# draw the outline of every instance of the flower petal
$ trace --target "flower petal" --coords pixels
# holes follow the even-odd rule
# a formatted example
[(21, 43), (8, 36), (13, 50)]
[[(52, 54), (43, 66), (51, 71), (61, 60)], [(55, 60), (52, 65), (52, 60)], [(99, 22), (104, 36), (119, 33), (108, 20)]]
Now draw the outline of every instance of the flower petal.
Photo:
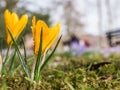
[[(60, 24), (59, 23), (55, 26), (51, 28), (48, 28), (48, 27), (45, 22), (44, 22), (40, 20), (39, 20), (36, 25), (34, 33), (33, 37), (34, 35), (34, 47), (35, 45), (34, 50), (36, 56), (37, 54), (39, 49), (39, 45), (40, 41), (41, 30), (43, 30), (43, 34), (42, 47), (42, 53), (44, 53), (46, 49), (47, 50), (50, 48), (57, 38), (58, 35), (60, 31)], [(34, 23), (32, 27), (34, 27), (35, 24)]]
[[(5, 19), (6, 26), (9, 30), (13, 30), (13, 29), (15, 25), (18, 21), (19, 19), (16, 13), (11, 13), (7, 10), (6, 10), (4, 15)], [(14, 32), (12, 31), (11, 31), (12, 33)]]
[[(39, 20), (36, 25), (34, 35), (34, 44), (35, 48), (34, 46), (35, 51), (34, 49), (36, 55), (39, 49), (39, 45), (40, 41), (41, 30), (43, 30), (43, 40), (45, 35), (44, 34), (45, 30), (49, 29), (47, 28), (49, 27), (45, 24), (47, 23), (45, 23), (41, 20)], [(42, 48), (43, 46), (44, 48), (44, 44), (42, 44)], [(43, 48), (42, 49), (43, 52)], [(43, 42), (42, 41), (42, 43), (43, 43)]]
[(36, 22), (36, 18), (37, 17), (33, 16), (32, 23), (32, 28), (31, 26), (32, 29), (32, 33), (34, 38), (35, 28)]
[(28, 20), (28, 16), (27, 15), (23, 15), (19, 21), (19, 19), (17, 14), (13, 12), (14, 13), (9, 12), (9, 10), (5, 10), (4, 15), (5, 22), (6, 26), (6, 37), (7, 41), (6, 39), (8, 45), (11, 46), (12, 44), (12, 40), (8, 32), (8, 29), (10, 31), (14, 39), (17, 39), (20, 34), (23, 30), (24, 26), (25, 27)]
[(5, 22), (7, 29), (9, 27), (10, 29), (12, 25), (11, 18), (11, 13), (7, 10), (5, 10), (4, 15)]
[(11, 21), (12, 25), (10, 26), (12, 26), (11, 30), (13, 30), (12, 32), (14, 35), (14, 29), (13, 31), (14, 27), (19, 20), (18, 15), (16, 13), (12, 13), (11, 16)]
[(14, 29), (14, 37), (16, 40), (21, 33), (26, 25), (28, 20), (28, 16), (25, 14), (26, 15), (22, 15), (22, 17), (20, 19), (15, 25), (13, 31)]
[[(44, 40), (43, 42), (44, 46), (43, 44), (44, 48), (43, 46), (43, 53), (46, 49), (47, 51), (53, 44), (57, 38), (58, 35), (60, 31), (60, 23), (57, 24), (57, 25), (51, 28), (50, 28), (49, 32), (50, 31), (49, 35), (45, 38), (44, 37), (45, 42)], [(48, 39), (49, 39), (49, 40), (48, 41)], [(46, 43), (46, 41), (47, 41), (47, 42)]]

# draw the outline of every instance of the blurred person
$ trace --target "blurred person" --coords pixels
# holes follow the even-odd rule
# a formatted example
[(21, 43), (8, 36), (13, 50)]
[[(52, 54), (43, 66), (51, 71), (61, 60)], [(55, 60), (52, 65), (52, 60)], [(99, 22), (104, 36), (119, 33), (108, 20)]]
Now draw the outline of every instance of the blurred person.
[(88, 39), (79, 39), (75, 34), (71, 34), (70, 37), (70, 39), (63, 42), (64, 47), (64, 51), (66, 51), (70, 52), (70, 54), (75, 56), (79, 56), (86, 52), (88, 50), (86, 49), (90, 47), (90, 43), (89, 43)]
[(85, 45), (84, 40), (81, 39), (81, 40), (77, 37), (75, 35), (71, 35), (71, 39), (70, 48), (70, 54), (72, 55), (79, 56), (83, 54), (86, 50), (86, 46)]

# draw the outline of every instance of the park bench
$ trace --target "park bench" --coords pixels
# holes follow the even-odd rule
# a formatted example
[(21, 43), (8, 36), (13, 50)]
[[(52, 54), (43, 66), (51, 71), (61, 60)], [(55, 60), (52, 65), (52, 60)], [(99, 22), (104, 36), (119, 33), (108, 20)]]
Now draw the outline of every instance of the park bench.
[(110, 31), (106, 33), (107, 38), (109, 46), (112, 47), (120, 44), (120, 30), (116, 30), (114, 31)]

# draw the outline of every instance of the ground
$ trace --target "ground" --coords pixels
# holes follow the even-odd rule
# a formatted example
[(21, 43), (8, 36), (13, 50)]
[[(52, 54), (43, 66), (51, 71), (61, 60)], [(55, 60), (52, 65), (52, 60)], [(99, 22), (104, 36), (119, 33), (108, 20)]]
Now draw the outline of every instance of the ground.
[[(66, 52), (57, 54), (54, 54), (54, 55), (46, 68), (42, 74), (41, 78), (41, 82), (37, 84), (33, 82), (31, 85), (30, 89), (33, 90), (111, 90), (109, 89), (115, 90), (119, 90), (120, 86), (120, 55), (116, 53), (112, 54), (112, 53), (108, 56), (107, 57), (100, 53), (91, 52), (87, 52), (79, 57), (73, 56)], [(3, 90), (27, 90), (28, 80), (25, 76), (23, 71), (22, 71), (20, 67), (12, 76), (7, 75), (1, 76), (0, 81), (0, 90), (3, 88), (8, 88)], [(30, 67), (31, 67), (31, 63), (32, 61), (29, 62)]]

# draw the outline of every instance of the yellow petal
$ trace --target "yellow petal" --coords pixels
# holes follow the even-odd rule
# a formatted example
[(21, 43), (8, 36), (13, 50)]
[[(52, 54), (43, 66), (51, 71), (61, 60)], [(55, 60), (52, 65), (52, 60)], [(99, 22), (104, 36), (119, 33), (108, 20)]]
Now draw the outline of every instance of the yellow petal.
[(57, 25), (51, 28), (49, 28), (49, 32), (50, 31), (48, 36), (47, 34), (45, 39), (44, 37), (43, 46), (43, 53), (46, 49), (47, 51), (53, 44), (57, 38), (58, 35), (60, 31), (60, 24), (58, 23)]
[(7, 10), (5, 10), (4, 16), (6, 27), (9, 28), (7, 27), (11, 28), (12, 24), (11, 19), (11, 13)]
[(7, 28), (8, 26), (9, 28), (12, 24), (11, 23), (10, 16), (11, 18), (11, 13), (7, 10), (5, 10), (4, 15), (5, 22), (6, 26), (6, 32), (7, 42), (8, 44), (10, 40), (9, 37), (10, 39), (9, 34)]
[(16, 13), (11, 13), (7, 10), (6, 10), (4, 15), (5, 19), (6, 26), (10, 31), (11, 29), (11, 32), (13, 32), (12, 29), (13, 31), (14, 26), (18, 21), (19, 19)]
[(41, 30), (43, 30), (43, 34), (42, 47), (42, 53), (43, 53), (50, 48), (57, 38), (58, 35), (60, 31), (60, 24), (59, 23), (55, 26), (51, 28), (48, 28), (48, 27), (45, 22), (44, 22), (40, 20), (39, 20), (36, 25), (35, 27), (34, 36), (33, 34), (34, 38), (34, 51), (36, 56), (37, 54), (39, 49), (39, 45), (40, 41)]
[[(34, 48), (36, 49), (34, 50), (36, 55), (39, 49), (39, 43), (40, 43), (40, 35), (41, 35), (41, 30), (43, 30), (43, 40), (45, 35), (44, 35), (44, 31), (48, 29), (48, 26), (46, 25), (46, 23), (43, 22), (42, 20), (40, 20), (37, 23), (35, 28), (35, 32), (34, 32)], [(43, 44), (42, 44), (42, 47), (43, 47)], [(42, 48), (42, 51), (43, 51), (43, 48)], [(43, 43), (43, 42), (42, 42)]]
[(15, 25), (13, 29), (14, 31), (13, 30), (14, 33), (14, 37), (16, 40), (21, 33), (25, 27), (27, 23), (28, 19), (28, 16), (25, 14), (26, 15), (22, 15), (22, 17), (20, 19)]
[(22, 18), (21, 16), (20, 21), (17, 14), (13, 12), (14, 13), (9, 12), (9, 10), (5, 10), (4, 15), (5, 22), (6, 28), (6, 37), (7, 41), (6, 39), (8, 45), (10, 45), (8, 46), (12, 45), (12, 40), (8, 32), (8, 29), (10, 31), (14, 39), (17, 39), (20, 34), (23, 30), (24, 26), (25, 27), (28, 20), (28, 16), (26, 15), (22, 15)]
[(7, 28), (6, 29), (6, 40), (8, 45), (12, 45), (10, 44), (11, 42), (12, 41)]
[(8, 27), (11, 32), (12, 25), (11, 18), (11, 12), (10, 14), (9, 10), (5, 10), (4, 15), (5, 22), (6, 26), (6, 39), (8, 46), (10, 44), (11, 40), (10, 36), (8, 32)]
[(32, 33), (34, 37), (35, 29), (36, 21), (36, 17), (34, 16), (33, 15), (32, 24)]
[[(19, 19), (17, 14), (16, 13), (12, 13), (11, 16), (11, 24), (12, 22), (11, 28), (12, 26), (11, 30), (13, 30), (16, 23), (18, 23)], [(14, 31), (11, 32), (14, 34)]]

